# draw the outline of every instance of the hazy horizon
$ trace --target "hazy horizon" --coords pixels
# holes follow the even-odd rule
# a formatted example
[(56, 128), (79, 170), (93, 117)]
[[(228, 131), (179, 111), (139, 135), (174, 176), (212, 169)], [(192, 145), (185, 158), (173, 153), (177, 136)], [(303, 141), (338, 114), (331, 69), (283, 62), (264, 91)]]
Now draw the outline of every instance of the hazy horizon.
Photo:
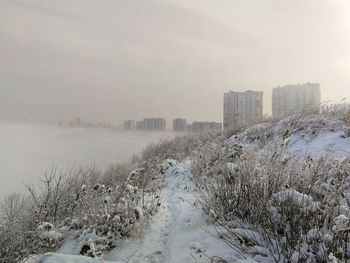
[(139, 119), (152, 116), (159, 116), (170, 120), (177, 117), (184, 117), (190, 121), (197, 120), (222, 122), (222, 109), (223, 93), (229, 91), (259, 90), (264, 92), (264, 113), (271, 113), (271, 96), (273, 87), (308, 82), (321, 83), (322, 100), (338, 102), (344, 98), (350, 99), (350, 17), (350, 2), (346, 0), (300, 0), (292, 1), (270, 0), (263, 1), (255, 0), (241, 1), (223, 0), (219, 2), (207, 0), (121, 0), (117, 1), (79, 0), (74, 1), (62, 0), (2, 0), (0, 7), (0, 120), (71, 120), (78, 116), (86, 120), (107, 120), (120, 122), (126, 119)]
[(0, 199), (13, 192), (25, 192), (24, 185), (31, 183), (35, 185), (39, 184), (39, 178), (43, 177), (44, 173), (54, 167), (65, 173), (83, 167), (95, 167), (99, 170), (103, 171), (110, 165), (118, 163), (128, 162), (133, 154), (139, 154), (149, 144), (171, 138), (175, 135), (173, 133), (149, 132), (121, 132), (95, 128), (85, 129), (74, 127), (67, 127), (63, 129), (53, 125), (43, 125), (5, 124), (0, 122), (0, 128), (2, 136), (0, 138), (1, 158), (0, 173), (2, 177), (0, 187)]

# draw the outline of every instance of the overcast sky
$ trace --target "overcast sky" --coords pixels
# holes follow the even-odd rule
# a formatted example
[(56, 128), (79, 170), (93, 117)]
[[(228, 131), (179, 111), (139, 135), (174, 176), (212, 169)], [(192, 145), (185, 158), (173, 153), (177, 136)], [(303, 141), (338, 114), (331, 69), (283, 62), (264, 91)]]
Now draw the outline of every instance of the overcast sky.
[(350, 98), (350, 0), (344, 0), (118, 0), (0, 0), (0, 120), (68, 120), (78, 116), (87, 120), (108, 120), (139, 119), (152, 116), (162, 116), (166, 118), (183, 117), (193, 120), (205, 120), (222, 121), (222, 108), (223, 92), (228, 90), (243, 91), (249, 89), (264, 91), (265, 112), (271, 112), (271, 95), (273, 86), (317, 81), (321, 86), (323, 100), (339, 101), (345, 97)]

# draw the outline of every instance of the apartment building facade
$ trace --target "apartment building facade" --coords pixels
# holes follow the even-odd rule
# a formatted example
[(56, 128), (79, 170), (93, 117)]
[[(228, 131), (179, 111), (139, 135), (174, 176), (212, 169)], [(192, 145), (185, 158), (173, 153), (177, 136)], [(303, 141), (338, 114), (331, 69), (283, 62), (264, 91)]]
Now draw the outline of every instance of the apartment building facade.
[(182, 118), (177, 118), (173, 120), (173, 131), (179, 132), (183, 132), (186, 131), (187, 127), (187, 120)]
[(166, 129), (166, 120), (163, 118), (144, 118), (143, 120), (137, 123), (137, 125), (138, 129), (152, 131), (165, 131)]
[(124, 129), (127, 130), (132, 130), (136, 129), (136, 121), (134, 120), (125, 120), (124, 123)]
[(243, 125), (247, 124), (252, 123), (261, 119), (263, 115), (263, 92), (249, 90), (244, 92), (238, 92), (230, 91), (224, 94), (224, 108), (223, 110), (224, 114), (223, 118), (224, 124), (224, 129), (229, 129), (236, 128)]
[(283, 117), (304, 110), (318, 110), (321, 102), (320, 84), (316, 83), (304, 83), (306, 84), (288, 85), (286, 86), (273, 88), (272, 101), (272, 112), (274, 117)]

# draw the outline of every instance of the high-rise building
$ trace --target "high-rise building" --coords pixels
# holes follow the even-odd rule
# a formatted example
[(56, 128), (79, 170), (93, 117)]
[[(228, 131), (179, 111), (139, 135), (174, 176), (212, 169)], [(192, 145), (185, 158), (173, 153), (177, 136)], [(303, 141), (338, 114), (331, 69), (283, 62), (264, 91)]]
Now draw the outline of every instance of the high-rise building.
[(296, 112), (303, 110), (318, 110), (321, 102), (320, 84), (316, 83), (304, 83), (306, 84), (288, 85), (286, 86), (273, 88), (272, 101), (272, 112), (274, 117), (280, 117), (287, 116)]
[(185, 131), (188, 132), (192, 132), (192, 124), (186, 124)]
[(238, 92), (230, 91), (224, 94), (224, 129), (234, 128), (257, 121), (261, 119), (263, 115), (263, 92), (249, 90), (244, 92)]
[(166, 130), (166, 120), (163, 118), (145, 118), (141, 121), (138, 121), (136, 124), (137, 129), (145, 130), (164, 131)]
[(173, 120), (173, 130), (178, 132), (182, 132), (186, 131), (187, 122), (186, 119), (178, 118)]
[(132, 120), (125, 120), (124, 123), (124, 129), (127, 130), (132, 130), (136, 129), (136, 121)]

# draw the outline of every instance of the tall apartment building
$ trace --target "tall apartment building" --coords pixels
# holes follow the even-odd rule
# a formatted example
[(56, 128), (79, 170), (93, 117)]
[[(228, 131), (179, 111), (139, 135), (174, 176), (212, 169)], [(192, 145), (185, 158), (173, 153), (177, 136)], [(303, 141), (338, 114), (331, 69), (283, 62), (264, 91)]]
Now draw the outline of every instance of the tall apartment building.
[(186, 131), (187, 126), (187, 122), (186, 119), (178, 118), (173, 120), (173, 130), (178, 132), (182, 132)]
[(237, 127), (257, 121), (261, 119), (263, 115), (263, 92), (249, 90), (244, 92), (236, 92), (230, 91), (224, 94), (224, 129), (233, 128)]
[(293, 113), (297, 112), (301, 110), (313, 109), (317, 110), (321, 102), (320, 84), (316, 83), (304, 83), (306, 84), (288, 85), (286, 86), (273, 88), (272, 101), (272, 112), (274, 117), (280, 117), (287, 116)]
[(124, 129), (127, 130), (132, 130), (136, 129), (136, 121), (132, 120), (125, 120), (124, 123)]
[(166, 120), (163, 118), (144, 118), (143, 120), (136, 123), (136, 127), (139, 129), (145, 130), (164, 131), (166, 130)]

